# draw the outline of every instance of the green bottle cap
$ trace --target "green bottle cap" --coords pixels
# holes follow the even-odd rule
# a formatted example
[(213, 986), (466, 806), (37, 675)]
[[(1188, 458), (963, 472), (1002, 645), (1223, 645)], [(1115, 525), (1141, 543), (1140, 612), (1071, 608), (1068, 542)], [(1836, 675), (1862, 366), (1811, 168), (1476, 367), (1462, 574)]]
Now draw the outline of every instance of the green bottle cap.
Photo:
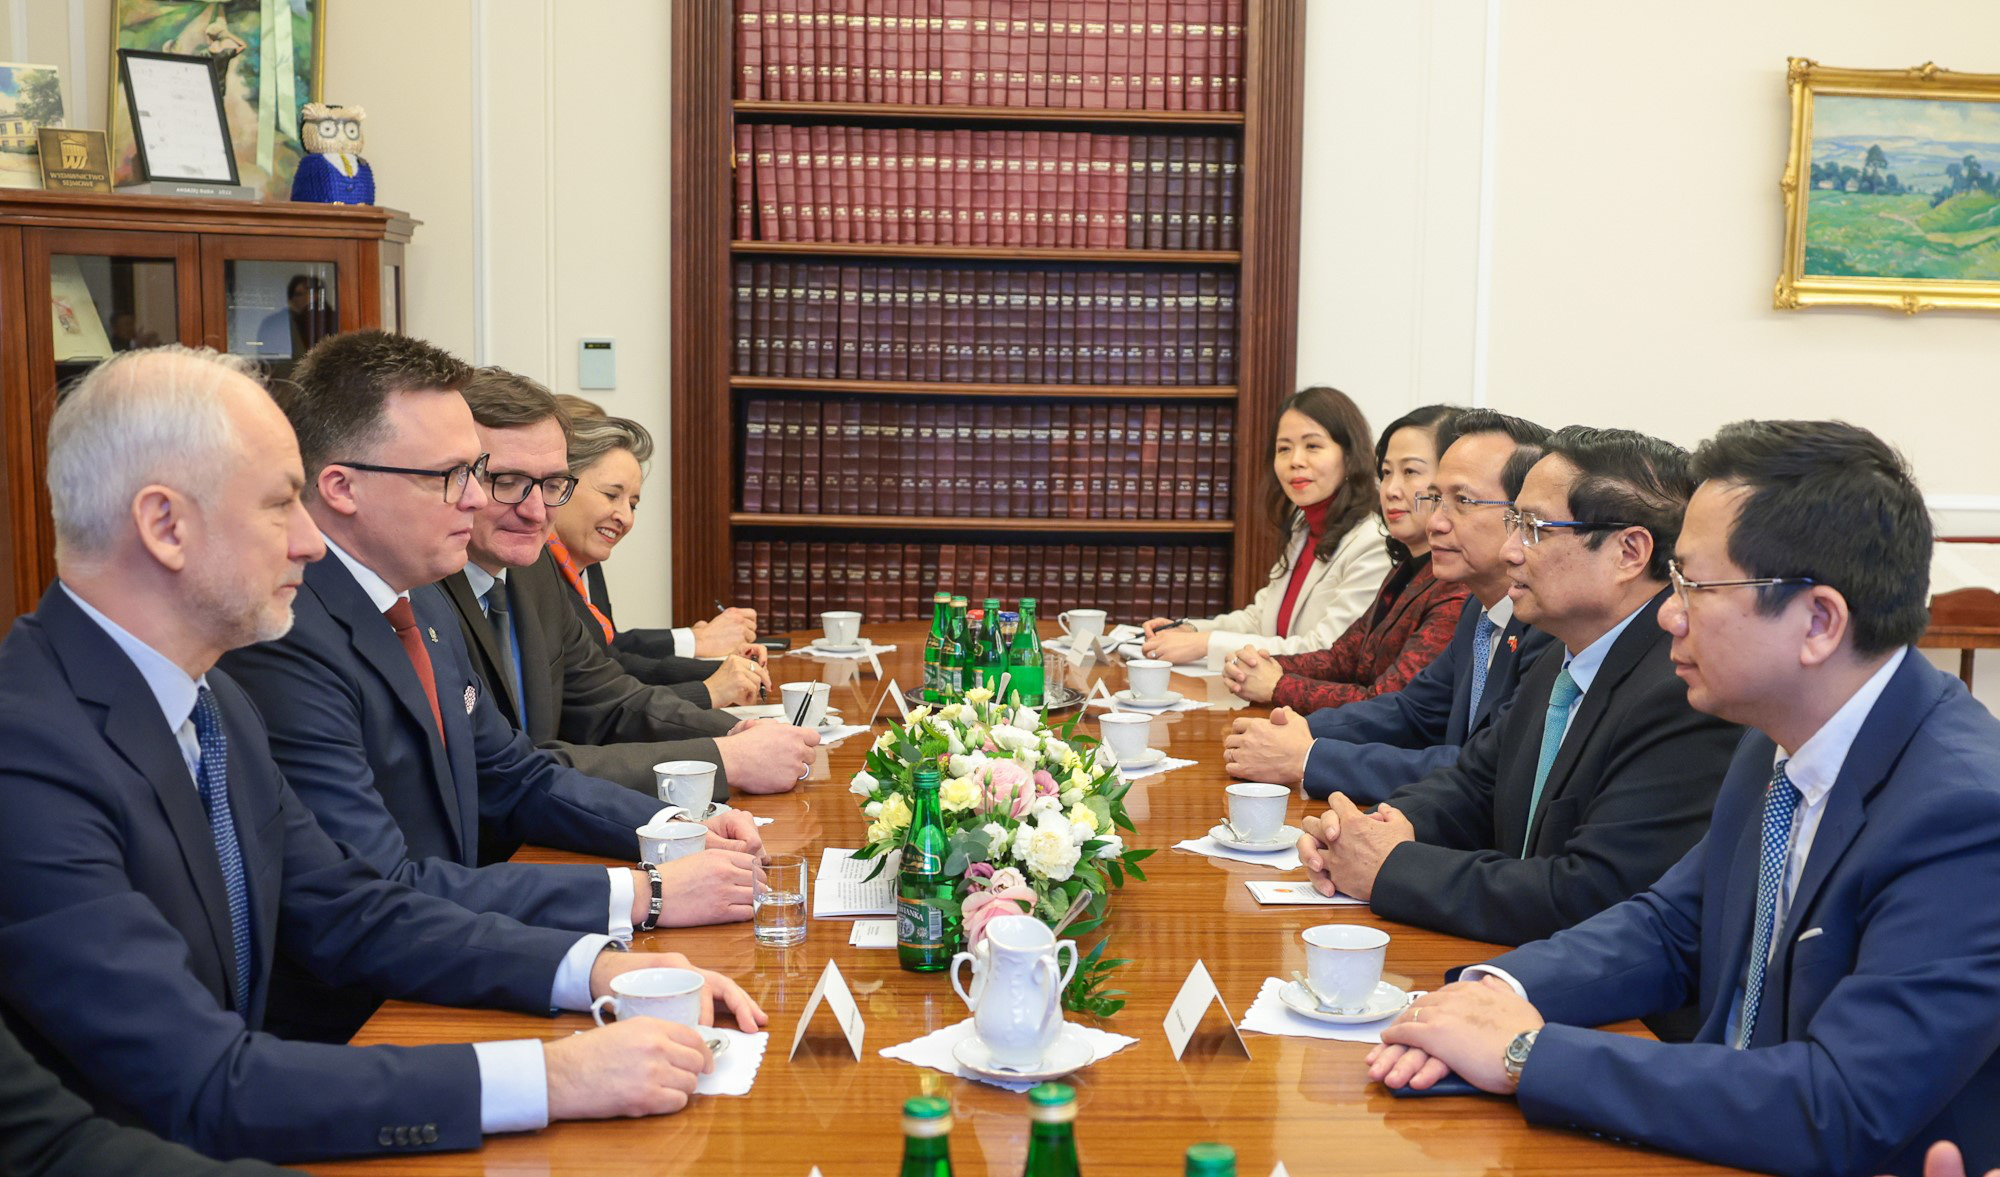
[[(920, 1119), (934, 1119), (944, 1117), (950, 1113), (950, 1103), (943, 1098), (935, 1096), (918, 1096), (906, 1100), (903, 1111), (905, 1116)], [(1199, 1147), (1216, 1147), (1214, 1146), (1195, 1146)]]
[(1022, 597), (1019, 603), (1023, 610), (1034, 609), (1037, 605), (1037, 599), (1032, 597)]
[(903, 1130), (906, 1137), (914, 1139), (933, 1139), (947, 1135), (953, 1126), (949, 1102), (945, 1099), (933, 1096), (912, 1097), (905, 1102), (903, 1112)]
[(1217, 1143), (1199, 1143), (1189, 1146), (1186, 1155), (1185, 1174), (1189, 1177), (1200, 1175), (1207, 1177), (1233, 1177), (1235, 1170), (1235, 1154), (1232, 1147)]
[(1074, 1102), (1075, 1095), (1074, 1089), (1069, 1085), (1057, 1083), (1042, 1083), (1030, 1089), (1028, 1095), (1031, 1103), (1037, 1106), (1052, 1106)]

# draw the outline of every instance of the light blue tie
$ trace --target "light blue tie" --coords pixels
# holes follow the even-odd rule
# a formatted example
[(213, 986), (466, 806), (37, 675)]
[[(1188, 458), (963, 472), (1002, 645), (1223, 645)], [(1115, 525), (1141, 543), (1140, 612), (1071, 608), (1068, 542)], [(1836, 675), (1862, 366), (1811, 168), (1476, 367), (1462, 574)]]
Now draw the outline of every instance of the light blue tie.
[(1566, 666), (1554, 683), (1545, 719), (1535, 779), (1527, 814), (1521, 857), (1529, 857), (1530, 837), (1539, 803), (1554, 761), (1559, 753), (1571, 709), (1582, 692)]
[(1785, 770), (1786, 761), (1780, 761), (1767, 790), (1763, 816), (1755, 921), (1735, 1048), (1746, 1049), (1754, 1030), (1766, 973), (1779, 896), (1788, 864), (1793, 816), (1802, 794), (1789, 780)]
[(1491, 638), (1495, 628), (1489, 614), (1482, 611), (1476, 624), (1472, 642), (1473, 650), (1472, 678), (1468, 716), (1468, 729), (1472, 717), (1476, 717), (1487, 680), (1492, 653)]
[(227, 787), (227, 741), (220, 722), (219, 710), (209, 689), (201, 687), (192, 716), (200, 749), (198, 788), (210, 821), (212, 836), (225, 885), (231, 920), (236, 969), (233, 1003), (238, 1012), (247, 1012), (251, 975), (251, 938), (249, 904), (245, 871)]

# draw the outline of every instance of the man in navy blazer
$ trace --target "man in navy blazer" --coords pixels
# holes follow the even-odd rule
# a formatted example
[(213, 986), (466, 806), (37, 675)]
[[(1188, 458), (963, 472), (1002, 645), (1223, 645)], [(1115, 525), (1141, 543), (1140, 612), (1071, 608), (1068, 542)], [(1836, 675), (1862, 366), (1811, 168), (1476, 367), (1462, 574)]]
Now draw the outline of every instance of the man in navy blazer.
[[(539, 1010), (585, 1008), (618, 972), (687, 963), (679, 955), (606, 952), (609, 937), (528, 927), (501, 915), (478, 914), (389, 880), (322, 830), (271, 761), (258, 709), (214, 661), (224, 649), (284, 633), (303, 566), (324, 551), (298, 496), (304, 480), (290, 428), (241, 360), (178, 348), (126, 353), (95, 370), (64, 398), (50, 426), (48, 465), (61, 578), (0, 645), (0, 783), (9, 814), (0, 825), (0, 1016), (37, 1058), (101, 1111), (212, 1155), (287, 1159), (475, 1147), (483, 1132), (538, 1127), (552, 1120), (669, 1111), (682, 1106), (709, 1060), (698, 1033), (640, 1020), (553, 1041), (358, 1049), (289, 1042), (263, 1032), (274, 960), (282, 954), (326, 981), (364, 985), (407, 1000)], [(728, 979), (707, 974), (710, 991), (753, 1027), (762, 1012)]]
[[(1677, 548), (1676, 597), (1659, 617), (1695, 706), (1751, 724), (1719, 796), (1710, 834), (1651, 889), (1568, 931), (1466, 970), (1462, 980), (1418, 1001), (1370, 1056), (1371, 1074), (1393, 1086), (1428, 1086), (1452, 1070), (1484, 1090), (1514, 1094), (1528, 1119), (1621, 1136), (1720, 1163), (1782, 1173), (1916, 1173), (1933, 1141), (1955, 1139), (1978, 1171), (2000, 1158), (2000, 903), (2000, 722), (1910, 646), (1926, 628), (1931, 529), (1924, 502), (1899, 456), (1869, 432), (1836, 422), (1743, 422), (1724, 429), (1697, 454), (1698, 490)], [(1704, 1015), (1695, 1043), (1664, 1044), (1584, 1029), (1678, 1005), (1693, 997)]]
[(1542, 455), (1548, 430), (1532, 422), (1483, 409), (1465, 410), (1439, 425), (1440, 458), (1432, 487), (1415, 504), (1427, 516), (1433, 572), (1438, 579), (1465, 584), (1481, 607), (1464, 611), (1451, 643), (1402, 690), (1300, 717), (1289, 708), (1276, 708), (1269, 719), (1237, 719), (1225, 745), (1225, 766), (1237, 778), (1290, 784), (1302, 780), (1308, 796), (1321, 799), (1339, 791), (1361, 804), (1375, 803), (1433, 770), (1454, 764), (1466, 739), (1487, 727), (1513, 697), (1522, 670), (1549, 644), (1548, 635), (1513, 617), (1509, 570), (1501, 555), (1508, 536), (1501, 512), (1512, 504), (1528, 471)]

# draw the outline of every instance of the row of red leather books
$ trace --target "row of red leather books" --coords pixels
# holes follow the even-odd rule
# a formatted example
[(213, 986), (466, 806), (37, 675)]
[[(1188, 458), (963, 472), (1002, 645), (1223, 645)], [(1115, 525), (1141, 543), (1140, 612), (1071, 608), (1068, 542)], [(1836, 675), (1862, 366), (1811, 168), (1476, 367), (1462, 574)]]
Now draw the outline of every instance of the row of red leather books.
[(1220, 111), (1241, 110), (1244, 15), (1243, 0), (736, 0), (737, 97), (744, 99), (938, 105)]
[(739, 258), (735, 266), (734, 370), (738, 375), (815, 379), (1180, 386), (1233, 384), (1236, 376), (1237, 278), (1232, 271), (1124, 271), (837, 265)]
[(736, 127), (736, 234), (739, 240), (802, 242), (1115, 249), (1232, 250), (1239, 246), (1239, 143), (1230, 136), (1094, 134), (1079, 132), (741, 124)]
[(1013, 544), (814, 542), (798, 540), (738, 540), (734, 545), (734, 601), (756, 608), (763, 629), (775, 631), (816, 628), (821, 611), (858, 610), (867, 622), (929, 619), (933, 592), (943, 588), (977, 600), (989, 595), (1015, 601), (1024, 596), (1037, 597), (1039, 616), (1049, 623), (1063, 610), (1085, 607), (1106, 609), (1112, 621), (1137, 623), (1153, 616), (1206, 616), (1225, 609), (1229, 553), (1225, 546), (1194, 543), (1124, 546), (1077, 544)]
[(923, 403), (846, 399), (783, 399), (756, 397), (744, 403), (741, 508), (744, 512), (1038, 519), (1208, 520), (1230, 518), (1234, 427), (1233, 407), (1153, 404)]

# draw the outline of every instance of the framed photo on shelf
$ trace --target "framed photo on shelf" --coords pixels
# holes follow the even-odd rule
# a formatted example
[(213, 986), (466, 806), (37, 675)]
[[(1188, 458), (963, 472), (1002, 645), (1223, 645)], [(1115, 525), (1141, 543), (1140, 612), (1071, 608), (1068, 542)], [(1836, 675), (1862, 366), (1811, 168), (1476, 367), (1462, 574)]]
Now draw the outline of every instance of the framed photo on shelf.
[(1773, 295), (1776, 307), (1879, 306), (1911, 314), (1932, 309), (2000, 309), (2000, 75), (1955, 73), (1930, 63), (1902, 70), (1838, 69), (1791, 57), (1788, 70), (1792, 115), (1790, 152), (1783, 178), (1785, 225), (1783, 268)]
[(134, 136), (137, 164), (136, 180), (237, 185), (238, 171), (220, 95), (216, 92), (208, 60), (195, 56), (120, 49), (119, 68)]
[(303, 104), (321, 99), (326, 0), (211, 0), (202, 4), (179, 0), (111, 0), (113, 68), (108, 122), (114, 185), (138, 181), (136, 149), (128, 110), (119, 93), (118, 51), (128, 49), (200, 57), (208, 63), (228, 127), (240, 183), (257, 191), (264, 199), (289, 200), (293, 174), (304, 153), (297, 117)]
[(38, 162), (38, 131), (42, 128), (63, 126), (64, 112), (58, 70), (51, 66), (0, 62), (0, 188), (38, 188), (42, 186)]

